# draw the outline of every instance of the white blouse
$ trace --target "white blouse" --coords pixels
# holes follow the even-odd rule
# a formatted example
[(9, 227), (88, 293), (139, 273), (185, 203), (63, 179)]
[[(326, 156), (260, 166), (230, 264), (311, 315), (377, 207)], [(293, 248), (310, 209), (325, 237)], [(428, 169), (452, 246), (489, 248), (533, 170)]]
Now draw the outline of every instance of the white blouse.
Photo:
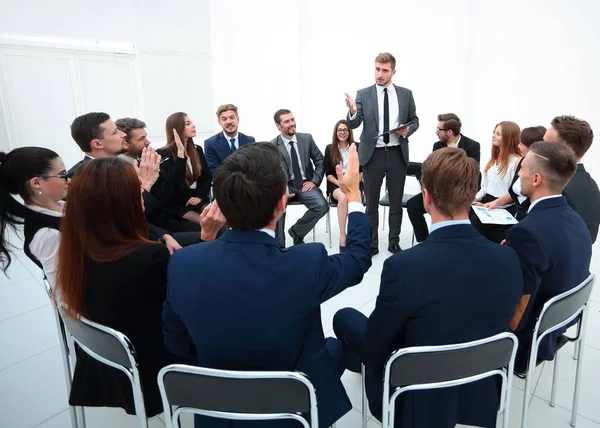
[(481, 188), (476, 195), (476, 200), (481, 201), (484, 195), (488, 194), (497, 198), (507, 194), (510, 185), (514, 177), (516, 167), (520, 158), (519, 156), (513, 154), (509, 156), (508, 167), (503, 177), (499, 173), (499, 164), (495, 164), (488, 169), (484, 174)]
[[(41, 228), (35, 234), (29, 246), (31, 253), (39, 260), (43, 267), (43, 270), (51, 286), (54, 287), (56, 277), (58, 258), (58, 254), (60, 239), (60, 232), (52, 228)], [(33, 211), (47, 215), (57, 217), (62, 217), (61, 213), (34, 205), (29, 204), (25, 204), (26, 207)], [(64, 209), (64, 202), (59, 200), (58, 204)]]

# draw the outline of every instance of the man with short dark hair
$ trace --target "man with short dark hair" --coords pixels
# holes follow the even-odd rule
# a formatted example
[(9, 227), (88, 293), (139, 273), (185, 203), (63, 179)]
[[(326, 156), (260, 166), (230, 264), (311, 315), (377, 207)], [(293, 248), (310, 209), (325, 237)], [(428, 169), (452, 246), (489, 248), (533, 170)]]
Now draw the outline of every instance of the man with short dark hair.
[[(296, 223), (288, 229), (288, 233), (292, 237), (294, 245), (303, 244), (303, 240), (306, 235), (329, 210), (329, 206), (319, 187), (324, 176), (324, 159), (311, 134), (296, 132), (296, 124), (294, 116), (290, 110), (280, 109), (274, 114), (274, 120), (280, 134), (270, 142), (277, 146), (281, 153), (281, 164), (288, 177), (288, 186), (291, 200), (301, 202), (309, 209)], [(277, 224), (277, 238), (280, 246), (285, 249), (285, 212)]]
[[(215, 198), (231, 228), (217, 240), (200, 246), (192, 246), (176, 252), (170, 261), (167, 296), (163, 314), (165, 343), (172, 353), (187, 358), (193, 349), (199, 366), (235, 370), (271, 370), (300, 371), (308, 375), (316, 389), (319, 406), (319, 425), (327, 428), (352, 408), (340, 379), (344, 369), (345, 356), (341, 342), (333, 338), (325, 339), (321, 322), (320, 305), (349, 287), (359, 283), (370, 266), (369, 247), (369, 221), (362, 209), (359, 181), (358, 157), (354, 146), (350, 148), (346, 175), (338, 165), (338, 180), (349, 201), (347, 246), (345, 253), (329, 256), (323, 244), (314, 243), (281, 250), (275, 238), (275, 225), (285, 210), (288, 194), (286, 173), (282, 170), (279, 150), (271, 143), (255, 143), (244, 146), (225, 159), (214, 175), (213, 184)], [(196, 427), (221, 427), (217, 421), (196, 416)], [(261, 427), (288, 427), (284, 421), (260, 423)], [(239, 423), (229, 422), (228, 427), (237, 427)]]
[[(527, 370), (528, 355), (531, 345), (532, 332), (541, 309), (548, 300), (578, 285), (588, 277), (592, 250), (592, 242), (584, 221), (567, 203), (565, 198), (561, 193), (576, 171), (576, 156), (568, 145), (557, 142), (536, 142), (530, 146), (519, 173), (522, 194), (530, 199), (531, 203), (527, 217), (507, 231), (506, 244), (517, 252), (521, 265), (523, 281), (522, 296), (511, 322), (511, 328), (516, 331), (519, 341), (519, 346), (514, 372), (522, 378)], [(541, 342), (538, 352), (538, 361), (554, 359), (557, 338), (566, 331), (566, 327), (558, 331), (551, 333)]]
[(132, 164), (139, 159), (142, 153), (143, 149), (149, 147), (151, 143), (148, 137), (145, 129), (146, 123), (138, 119), (126, 117), (115, 120), (115, 124), (119, 130), (125, 133), (125, 143), (126, 151), (118, 156), (120, 158)]
[[(462, 123), (456, 114), (452, 113), (438, 115), (438, 123), (436, 131), (439, 141), (434, 143), (432, 152), (447, 147), (457, 147), (466, 151), (467, 156), (473, 159), (479, 164), (480, 160), (480, 144), (477, 142), (461, 134)], [(417, 242), (422, 242), (428, 237), (429, 233), (427, 225), (424, 216), (426, 212), (423, 202), (423, 194), (419, 193), (407, 201), (407, 211), (414, 230), (415, 238)]]
[(71, 133), (72, 137), (85, 155), (83, 159), (72, 167), (67, 174), (70, 179), (79, 166), (90, 159), (114, 156), (121, 154), (126, 150), (125, 141), (125, 133), (119, 130), (108, 114), (101, 112), (92, 112), (80, 116), (75, 119), (71, 126)]
[(593, 244), (596, 240), (600, 223), (600, 191), (595, 181), (585, 169), (581, 160), (593, 143), (593, 132), (588, 122), (571, 116), (564, 115), (555, 117), (552, 121), (550, 127), (544, 136), (544, 141), (555, 141), (567, 144), (573, 151), (577, 159), (577, 170), (562, 192), (568, 203), (583, 219), (589, 231)]
[(211, 137), (204, 142), (205, 156), (213, 176), (216, 170), (223, 160), (236, 150), (245, 145), (255, 142), (254, 137), (248, 136), (238, 131), (239, 118), (238, 113), (238, 108), (232, 104), (226, 104), (218, 107), (217, 112), (218, 123), (222, 127), (223, 131)]
[[(334, 317), (333, 326), (336, 336), (344, 342), (349, 350), (348, 369), (360, 372), (359, 358), (366, 366), (366, 390), (372, 414), (381, 421), (384, 366), (389, 355), (397, 349), (420, 346), (455, 344), (482, 339), (507, 331), (522, 289), (522, 282), (518, 258), (512, 249), (492, 243), (480, 235), (469, 222), (469, 210), (478, 187), (479, 164), (459, 148), (444, 148), (431, 153), (422, 165), (423, 202), (432, 219), (431, 235), (423, 243), (388, 258), (383, 265), (380, 289), (375, 309), (368, 319), (355, 309), (347, 308), (338, 311)], [(405, 393), (396, 403), (396, 426), (409, 427), (454, 427), (457, 423), (485, 427), (495, 427), (499, 401), (498, 377), (494, 377), (454, 388)]]
[(355, 100), (349, 95), (345, 93), (348, 110), (347, 120), (353, 130), (363, 124), (359, 149), (360, 163), (363, 169), (367, 207), (367, 213), (371, 221), (371, 239), (372, 255), (377, 255), (379, 240), (378, 236), (380, 191), (385, 176), (390, 205), (389, 215), (388, 251), (395, 253), (401, 251), (399, 240), (403, 212), (402, 201), (409, 159), (408, 137), (414, 133), (419, 127), (414, 98), (411, 90), (392, 84), (392, 78), (396, 73), (396, 60), (392, 54), (386, 52), (378, 55), (375, 59), (375, 74), (376, 84), (358, 91)]

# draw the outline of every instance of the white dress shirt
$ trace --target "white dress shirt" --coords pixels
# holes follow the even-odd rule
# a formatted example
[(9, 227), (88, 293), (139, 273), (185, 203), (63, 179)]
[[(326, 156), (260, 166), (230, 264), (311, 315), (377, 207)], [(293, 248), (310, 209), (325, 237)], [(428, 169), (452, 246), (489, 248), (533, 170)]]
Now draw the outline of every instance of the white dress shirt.
[[(293, 135), (291, 140), (288, 140), (281, 136), (291, 161), (291, 146), (290, 141), (293, 141), (295, 144), (295, 149), (303, 181), (306, 181), (305, 171), (302, 162), (299, 152), (297, 140), (296, 135)], [(289, 179), (294, 180), (295, 178), (293, 169), (290, 164), (290, 175)]]
[(491, 166), (483, 175), (483, 182), (480, 190), (476, 195), (476, 200), (480, 202), (486, 193), (497, 198), (502, 196), (508, 193), (509, 187), (514, 177), (515, 170), (520, 157), (514, 154), (509, 157), (508, 163), (508, 167), (503, 177), (499, 173), (499, 164), (497, 163)]
[(345, 149), (343, 149), (338, 145), (338, 150), (341, 156), (342, 160), (341, 165), (342, 165), (342, 169), (344, 174), (346, 173), (348, 161), (349, 145), (347, 145)]
[(457, 225), (471, 224), (470, 220), (466, 219), (461, 219), (463, 220), (451, 220), (443, 221), (431, 224), (430, 233), (433, 233), (435, 230), (440, 229), (446, 227)]
[[(43, 267), (44, 272), (51, 286), (54, 287), (56, 276), (60, 238), (60, 231), (52, 228), (41, 228), (35, 234), (29, 246), (31, 253), (39, 260)], [(23, 204), (30, 210), (47, 215), (57, 217), (63, 217), (61, 213), (31, 204)], [(59, 200), (58, 204), (64, 209), (64, 202)]]
[(512, 188), (513, 192), (517, 195), (518, 201), (522, 204), (527, 198), (526, 196), (522, 195), (521, 190), (521, 184), (520, 177), (519, 177), (512, 186)]
[[(189, 170), (192, 171), (193, 171), (193, 167), (192, 164), (191, 159), (189, 156), (187, 159), (187, 167), (189, 167)], [(197, 181), (196, 181), (190, 185), (189, 188), (192, 189), (196, 189), (197, 187)]]
[[(399, 107), (396, 89), (392, 82), (387, 86), (388, 92), (389, 118), (389, 129), (394, 129), (400, 126), (399, 117)], [(382, 86), (376, 85), (379, 117), (379, 131), (378, 136), (384, 132), (384, 87)], [(378, 138), (376, 144), (376, 148), (379, 148), (387, 146), (396, 146), (400, 144), (399, 137), (396, 133), (392, 133), (388, 144), (384, 144), (383, 136)]]
[(223, 135), (226, 140), (229, 147), (231, 147), (231, 140), (232, 138), (235, 139), (234, 144), (236, 150), (239, 149), (239, 133), (236, 133), (236, 135), (232, 137), (229, 137), (223, 130)]

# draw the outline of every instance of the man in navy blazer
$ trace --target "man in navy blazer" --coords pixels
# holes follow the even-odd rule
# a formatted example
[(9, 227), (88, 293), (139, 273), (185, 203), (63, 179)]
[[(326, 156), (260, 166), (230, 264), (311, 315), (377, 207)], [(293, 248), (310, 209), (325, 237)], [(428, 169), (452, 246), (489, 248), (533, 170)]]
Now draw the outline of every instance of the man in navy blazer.
[(600, 222), (600, 191), (596, 182), (585, 169), (582, 159), (593, 143), (593, 132), (588, 122), (571, 116), (564, 115), (555, 117), (551, 122), (551, 126), (544, 136), (544, 141), (556, 141), (567, 144), (573, 151), (577, 159), (577, 170), (562, 192), (568, 203), (583, 219), (589, 231), (593, 243), (595, 242), (598, 234)]
[[(567, 145), (557, 142), (543, 142), (532, 144), (519, 172), (522, 194), (528, 196), (531, 202), (528, 215), (521, 222), (509, 229), (506, 238), (506, 244), (515, 250), (520, 258), (523, 280), (523, 294), (511, 323), (511, 328), (516, 331), (519, 341), (515, 370), (516, 374), (523, 377), (526, 370), (533, 330), (541, 308), (550, 299), (578, 285), (588, 277), (592, 250), (591, 237), (582, 218), (567, 203), (565, 198), (561, 193), (576, 171), (576, 155)], [(538, 361), (554, 359), (557, 337), (566, 331), (566, 327), (549, 335), (539, 344)]]
[[(390, 257), (384, 264), (376, 307), (368, 319), (355, 309), (345, 308), (336, 313), (333, 324), (335, 334), (357, 355), (348, 359), (350, 371), (360, 371), (356, 356), (366, 365), (366, 390), (372, 414), (381, 421), (382, 414), (383, 376), (386, 361), (390, 354), (402, 347), (455, 344), (486, 338), (508, 330), (510, 321), (522, 292), (522, 282), (518, 257), (512, 249), (492, 243), (480, 235), (468, 220), (469, 208), (478, 188), (479, 164), (460, 148), (443, 148), (431, 153), (422, 166), (423, 202), (432, 219), (431, 233), (423, 243)], [(499, 402), (498, 377), (458, 387), (405, 393), (396, 402), (395, 426), (426, 428), (454, 427), (458, 423), (483, 427), (495, 427)]]
[(236, 150), (247, 144), (255, 142), (254, 137), (248, 136), (243, 134), (238, 131), (239, 118), (238, 113), (238, 108), (232, 104), (220, 105), (217, 111), (218, 124), (222, 127), (223, 131), (205, 140), (204, 145), (205, 156), (212, 175), (214, 176), (216, 170), (223, 161), (226, 158)]
[[(340, 379), (345, 367), (345, 357), (342, 343), (334, 338), (325, 339), (321, 322), (320, 305), (349, 287), (359, 283), (370, 266), (370, 241), (369, 218), (363, 213), (359, 185), (359, 168), (356, 147), (350, 149), (347, 173), (337, 172), (342, 188), (349, 200), (348, 231), (346, 251), (329, 257), (322, 243), (314, 243), (281, 250), (275, 238), (275, 224), (285, 210), (288, 194), (286, 173), (281, 167), (279, 149), (271, 143), (255, 143), (241, 148), (225, 160), (214, 176), (214, 196), (231, 228), (215, 241), (178, 250), (171, 259), (168, 274), (168, 289), (163, 311), (165, 344), (171, 352), (182, 357), (190, 356), (194, 351), (198, 366), (234, 370), (272, 370), (301, 371), (309, 377), (316, 389), (320, 425), (327, 428), (352, 408)], [(285, 422), (232, 422), (197, 416), (196, 426), (209, 427), (285, 427)]]

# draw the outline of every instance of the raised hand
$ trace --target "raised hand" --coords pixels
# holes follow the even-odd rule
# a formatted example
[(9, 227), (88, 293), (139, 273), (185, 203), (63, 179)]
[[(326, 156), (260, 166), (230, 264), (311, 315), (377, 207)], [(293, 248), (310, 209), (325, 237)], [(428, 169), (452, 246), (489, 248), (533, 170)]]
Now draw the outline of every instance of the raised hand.
[(348, 152), (348, 162), (346, 172), (344, 175), (342, 167), (339, 163), (336, 167), (336, 172), (338, 179), (338, 183), (340, 188), (347, 197), (349, 202), (362, 202), (359, 186), (360, 181), (359, 164), (358, 156), (355, 144), (352, 144)]
[(348, 93), (345, 93), (345, 97), (346, 104), (350, 111), (350, 114), (353, 115), (356, 113), (357, 109), (355, 101)]
[(146, 191), (149, 192), (151, 188), (155, 183), (159, 177), (161, 156), (151, 147), (147, 147), (142, 150), (141, 158), (139, 164), (136, 162), (133, 164), (141, 183), (141, 187)]
[(204, 241), (210, 241), (215, 239), (218, 231), (222, 228), (226, 221), (226, 220), (219, 207), (217, 202), (215, 201), (205, 207), (200, 215), (201, 235), (201, 239)]
[(173, 132), (174, 138), (176, 144), (177, 152), (177, 157), (182, 158), (186, 157), (185, 156), (185, 148), (182, 142), (180, 137), (175, 128), (173, 128)]

